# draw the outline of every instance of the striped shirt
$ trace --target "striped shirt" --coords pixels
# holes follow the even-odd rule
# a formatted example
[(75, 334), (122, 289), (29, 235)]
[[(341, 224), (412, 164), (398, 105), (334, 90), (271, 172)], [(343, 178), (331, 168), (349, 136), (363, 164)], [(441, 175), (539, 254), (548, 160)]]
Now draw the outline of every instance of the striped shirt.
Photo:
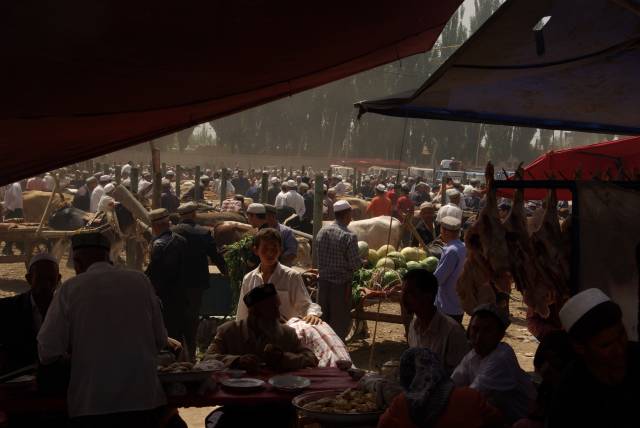
[(337, 284), (350, 283), (354, 273), (362, 264), (358, 252), (358, 241), (355, 234), (349, 231), (347, 227), (336, 222), (322, 228), (316, 236), (319, 274), (320, 280), (326, 281)]

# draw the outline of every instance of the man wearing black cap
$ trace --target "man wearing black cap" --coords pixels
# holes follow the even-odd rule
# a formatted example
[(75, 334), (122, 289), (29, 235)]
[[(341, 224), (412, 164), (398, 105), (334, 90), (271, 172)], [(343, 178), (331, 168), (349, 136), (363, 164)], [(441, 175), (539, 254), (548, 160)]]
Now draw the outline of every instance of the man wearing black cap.
[(640, 348), (637, 342), (630, 342), (623, 322), (621, 308), (599, 289), (591, 288), (578, 293), (566, 302), (559, 314), (564, 329), (568, 332), (571, 343), (577, 357), (575, 362), (567, 369), (555, 393), (548, 421), (548, 427), (584, 426), (613, 427), (640, 427), (640, 419), (637, 408), (640, 401)]
[(280, 322), (280, 302), (277, 292), (273, 284), (268, 283), (257, 286), (244, 296), (243, 300), (248, 309), (249, 313), (246, 319), (237, 321), (229, 321), (218, 328), (216, 335), (204, 359), (216, 359), (224, 362), (227, 367), (252, 371), (257, 371), (262, 362), (274, 370), (292, 370), (317, 366), (318, 361), (312, 351), (301, 344), (294, 329)]
[(473, 348), (463, 359), (453, 373), (451, 377), (456, 386), (463, 387), (469, 387), (483, 393), (488, 401), (502, 412), (505, 419), (509, 424), (527, 416), (530, 408), (536, 396), (536, 392), (530, 378), (520, 367), (513, 349), (502, 340), (510, 323), (508, 316), (505, 311), (493, 304), (483, 304), (474, 309), (468, 329), (468, 335)]
[(162, 318), (160, 303), (149, 280), (142, 272), (114, 267), (109, 261), (109, 241), (97, 232), (77, 233), (72, 238), (74, 265), (77, 276), (64, 282), (54, 296), (38, 336), (39, 361), (45, 366), (70, 357), (71, 373), (67, 396), (68, 412), (74, 426), (86, 427), (107, 426), (153, 427), (157, 423), (155, 410), (167, 402), (158, 378), (156, 358), (160, 350), (168, 345), (168, 337)]
[(210, 229), (195, 223), (197, 206), (193, 201), (182, 205), (178, 209), (181, 222), (173, 228), (173, 232), (185, 238), (187, 242), (187, 249), (186, 266), (184, 282), (187, 288), (188, 305), (187, 312), (187, 323), (185, 331), (187, 350), (191, 360), (195, 360), (196, 335), (203, 292), (209, 287), (209, 261), (213, 262), (218, 268), (222, 274), (227, 275), (226, 264), (222, 255), (218, 252), (216, 243)]
[(184, 342), (187, 310), (187, 284), (185, 283), (187, 266), (186, 259), (188, 252), (186, 239), (170, 230), (169, 211), (163, 208), (153, 210), (149, 213), (154, 237), (151, 246), (150, 262), (145, 273), (149, 278), (162, 302), (163, 317), (169, 336)]

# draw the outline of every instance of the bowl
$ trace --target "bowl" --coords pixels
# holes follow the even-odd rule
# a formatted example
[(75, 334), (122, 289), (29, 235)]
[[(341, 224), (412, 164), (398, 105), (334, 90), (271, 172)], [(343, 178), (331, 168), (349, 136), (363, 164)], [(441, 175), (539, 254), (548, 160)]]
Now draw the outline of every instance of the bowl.
[(279, 376), (275, 376), (269, 379), (269, 384), (271, 384), (275, 389), (287, 392), (294, 391), (298, 391), (308, 387), (312, 382), (307, 378), (299, 376), (287, 375), (281, 375)]
[(226, 369), (228, 370), (223, 371), (229, 375), (230, 378), (237, 379), (241, 378), (246, 375), (246, 370), (236, 369)]
[(345, 391), (335, 390), (328, 391), (319, 391), (302, 394), (291, 400), (294, 407), (305, 416), (320, 424), (332, 424), (344, 426), (365, 425), (369, 425), (376, 426), (379, 418), (384, 411), (380, 410), (374, 412), (358, 413), (332, 413), (306, 410), (303, 406), (313, 401), (327, 397), (333, 397)]

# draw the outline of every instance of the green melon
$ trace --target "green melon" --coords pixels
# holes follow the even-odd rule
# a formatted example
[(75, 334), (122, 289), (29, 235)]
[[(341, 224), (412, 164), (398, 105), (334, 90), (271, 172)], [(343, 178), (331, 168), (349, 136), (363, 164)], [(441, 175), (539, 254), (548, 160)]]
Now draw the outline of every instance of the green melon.
[(376, 268), (380, 268), (395, 269), (395, 263), (393, 259), (386, 257), (382, 257), (384, 258), (379, 259), (376, 264)]
[(422, 263), (425, 269), (433, 273), (436, 269), (439, 261), (436, 257), (430, 256), (425, 259)]
[(383, 246), (379, 248), (377, 252), (379, 257), (382, 258), (388, 256), (386, 255), (395, 251), (395, 248), (391, 245), (383, 245)]
[(400, 253), (402, 254), (407, 261), (407, 262), (412, 261), (416, 261), (420, 260), (419, 256), (420, 256), (418, 249), (414, 247), (407, 247), (402, 249)]

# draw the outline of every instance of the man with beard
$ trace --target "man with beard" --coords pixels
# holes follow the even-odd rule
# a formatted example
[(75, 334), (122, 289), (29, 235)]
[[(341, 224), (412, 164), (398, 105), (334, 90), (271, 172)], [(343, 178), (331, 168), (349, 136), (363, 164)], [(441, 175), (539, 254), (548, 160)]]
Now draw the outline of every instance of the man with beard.
[(294, 329), (280, 323), (280, 301), (275, 286), (270, 283), (258, 285), (244, 296), (243, 301), (248, 309), (248, 315), (246, 319), (235, 321), (229, 321), (218, 328), (216, 335), (206, 354), (204, 359), (215, 359), (223, 362), (227, 367), (255, 372), (259, 369), (261, 363), (265, 363), (269, 368), (276, 370), (293, 370), (317, 366), (318, 361), (313, 352), (302, 345)]

